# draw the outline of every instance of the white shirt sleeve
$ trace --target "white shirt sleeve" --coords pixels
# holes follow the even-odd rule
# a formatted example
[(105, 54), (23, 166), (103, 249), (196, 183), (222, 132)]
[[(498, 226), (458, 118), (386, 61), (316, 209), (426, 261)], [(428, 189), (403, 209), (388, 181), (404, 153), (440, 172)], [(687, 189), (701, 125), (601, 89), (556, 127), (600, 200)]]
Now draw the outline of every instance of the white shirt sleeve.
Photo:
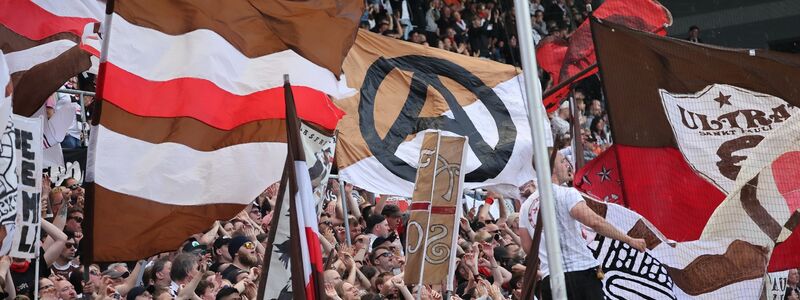
[(581, 195), (576, 189), (572, 188), (564, 188), (564, 189), (566, 193), (566, 197), (564, 197), (565, 202), (563, 203), (567, 206), (567, 211), (571, 211), (571, 209), (575, 207), (578, 203), (585, 201)]

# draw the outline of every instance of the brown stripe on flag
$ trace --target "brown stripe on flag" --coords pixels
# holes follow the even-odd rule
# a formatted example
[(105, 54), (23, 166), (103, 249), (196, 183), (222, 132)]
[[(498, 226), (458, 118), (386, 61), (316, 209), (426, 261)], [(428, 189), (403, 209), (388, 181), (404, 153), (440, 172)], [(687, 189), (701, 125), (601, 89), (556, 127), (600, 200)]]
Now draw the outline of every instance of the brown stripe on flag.
[(113, 131), (140, 140), (156, 144), (169, 142), (182, 144), (198, 151), (211, 151), (239, 144), (263, 142), (286, 142), (285, 119), (275, 119), (255, 121), (241, 125), (231, 130), (221, 130), (210, 126), (196, 119), (187, 117), (174, 118), (144, 117), (132, 114), (109, 102), (104, 102), (103, 107), (103, 117), (100, 124)]
[(99, 184), (95, 184), (94, 221), (91, 234), (93, 238), (94, 262), (130, 261), (142, 259), (163, 252), (176, 250), (182, 242), (193, 234), (205, 231), (211, 226), (210, 220), (223, 220), (232, 218), (246, 206), (239, 204), (217, 204), (186, 206), (168, 205), (108, 190)]
[[(256, 1), (244, 0), (204, 1), (176, 0), (170, 1), (150, 0), (120, 1), (116, 3), (115, 12), (132, 24), (153, 29), (172, 35), (179, 35), (199, 29), (207, 29), (215, 32), (224, 38), (246, 56), (253, 58), (285, 50), (292, 49), (311, 61), (328, 69), (338, 76), (341, 72), (342, 62), (354, 40), (359, 20), (364, 8), (364, 1), (340, 0), (296, 1), (278, 0), (262, 0)], [(324, 49), (319, 45), (325, 45)]]
[(59, 33), (40, 40), (32, 40), (25, 37), (0, 24), (0, 49), (3, 53), (7, 54), (18, 51), (24, 50), (58, 40), (69, 40), (79, 44), (81, 38), (71, 33)]
[(608, 104), (609, 116), (615, 143), (641, 147), (675, 147), (673, 132), (666, 118), (659, 94), (659, 88), (675, 93), (692, 94), (715, 83), (732, 85), (778, 97), (795, 106), (800, 106), (800, 86), (796, 83), (800, 75), (800, 55), (758, 50), (755, 56), (748, 55), (748, 50), (737, 50), (692, 43), (633, 30), (606, 21), (602, 23), (592, 20), (592, 29), (600, 71)]
[(791, 231), (794, 231), (796, 227), (800, 224), (800, 209), (796, 209), (790, 216), (789, 220), (785, 223), (784, 228), (785, 228)]
[(13, 113), (28, 117), (32, 115), (44, 104), (48, 97), (54, 93), (66, 83), (71, 78), (87, 70), (91, 67), (90, 54), (75, 46), (53, 59), (35, 66), (25, 72), (15, 84), (13, 98)]

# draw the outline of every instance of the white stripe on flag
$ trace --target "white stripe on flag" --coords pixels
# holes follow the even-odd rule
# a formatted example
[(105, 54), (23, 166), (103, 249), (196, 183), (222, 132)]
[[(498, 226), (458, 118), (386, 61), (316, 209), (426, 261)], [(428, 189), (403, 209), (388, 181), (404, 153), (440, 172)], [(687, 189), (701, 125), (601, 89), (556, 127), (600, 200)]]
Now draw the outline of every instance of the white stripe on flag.
[[(307, 263), (303, 263), (304, 279), (307, 286), (311, 280), (311, 259), (308, 241), (306, 234), (306, 228), (310, 227), (316, 234), (319, 230), (313, 230), (316, 225), (315, 219), (313, 211), (314, 206), (314, 201), (308, 168), (305, 161), (294, 161), (295, 171), (298, 189), (298, 193), (295, 197), (295, 201), (298, 224), (298, 231), (300, 235), (300, 242), (303, 260)], [(312, 216), (310, 219), (308, 212), (312, 212)], [(310, 207), (312, 211), (308, 211)]]
[(6, 54), (8, 63), (8, 69), (10, 73), (28, 70), (36, 65), (53, 59), (75, 46), (78, 44), (69, 40), (62, 39), (47, 43), (23, 50)]
[[(276, 166), (286, 159), (286, 143), (267, 142), (239, 144), (212, 151), (198, 151), (181, 144), (173, 143), (152, 144), (117, 133), (100, 125), (93, 132), (93, 136), (97, 136), (95, 152), (95, 181), (110, 190), (165, 204), (180, 205), (197, 205), (226, 203), (247, 204), (262, 192), (264, 188), (281, 179), (282, 169), (268, 166)], [(257, 168), (252, 166), (253, 162), (263, 163), (263, 167)]]
[(260, 91), (283, 86), (283, 74), (289, 74), (295, 86), (305, 86), (322, 91), (338, 99), (353, 95), (356, 91), (347, 87), (345, 77), (340, 82), (330, 71), (311, 62), (291, 50), (287, 50), (255, 58), (248, 58), (216, 32), (204, 28), (180, 35), (168, 35), (156, 30), (135, 25), (116, 15), (111, 36), (124, 36), (126, 39), (112, 39), (109, 51), (108, 61), (118, 67), (150, 81), (164, 81), (180, 78), (196, 78), (208, 80), (221, 89), (237, 95), (246, 95)]
[(97, 0), (79, 0), (77, 1), (73, 0), (69, 1), (61, 0), (13, 0), (16, 1), (30, 1), (47, 11), (57, 16), (66, 17), (71, 17), (92, 18), (96, 20), (101, 20), (104, 15), (104, 10), (105, 4)]

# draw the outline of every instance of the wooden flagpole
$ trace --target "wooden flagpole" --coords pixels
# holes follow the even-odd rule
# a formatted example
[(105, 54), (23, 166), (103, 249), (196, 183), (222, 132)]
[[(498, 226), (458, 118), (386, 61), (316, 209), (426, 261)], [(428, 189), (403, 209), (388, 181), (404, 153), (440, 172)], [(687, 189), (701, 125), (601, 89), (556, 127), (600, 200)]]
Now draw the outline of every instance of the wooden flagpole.
[[(433, 161), (433, 172), (430, 195), (428, 198), (429, 202), (428, 209), (428, 218), (423, 235), (424, 241), (422, 251), (423, 259), (420, 268), (418, 288), (416, 299), (420, 300), (423, 286), (424, 286), (424, 271), (427, 258), (428, 239), (428, 235), (430, 228), (431, 214), (431, 210), (433, 206), (433, 200), (436, 182), (436, 170), (438, 170), (438, 159), (441, 142), (441, 132), (437, 130), (437, 137), (436, 148), (434, 152), (434, 156), (431, 158)], [(419, 179), (419, 172), (417, 176)]]

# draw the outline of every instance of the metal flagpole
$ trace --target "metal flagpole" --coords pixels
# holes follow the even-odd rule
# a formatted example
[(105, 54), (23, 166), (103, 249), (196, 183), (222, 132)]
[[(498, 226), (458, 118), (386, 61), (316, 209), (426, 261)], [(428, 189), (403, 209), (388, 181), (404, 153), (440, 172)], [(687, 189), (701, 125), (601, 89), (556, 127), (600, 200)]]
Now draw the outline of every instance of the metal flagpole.
[[(87, 165), (86, 174), (84, 180), (88, 187), (84, 213), (86, 220), (83, 224), (84, 228), (84, 232), (89, 232), (82, 241), (80, 248), (81, 256), (81, 262), (84, 266), (84, 278), (88, 280), (88, 273), (90, 263), (94, 260), (94, 255), (93, 251), (94, 245), (94, 239), (92, 235), (94, 224), (94, 216), (95, 212), (94, 207), (95, 202), (94, 195), (94, 154), (90, 143), (89, 150), (87, 153)], [(100, 27), (102, 41), (99, 62), (101, 65), (96, 78), (98, 87), (97, 89), (98, 93), (92, 93), (92, 95), (102, 96), (102, 88), (104, 84), (105, 70), (103, 64), (107, 62), (110, 38), (110, 30), (113, 17), (115, 0), (106, 0), (105, 17)], [(82, 102), (82, 109), (86, 110)], [(95, 99), (99, 102), (103, 99)], [(85, 114), (84, 110), (81, 114)]]
[[(525, 80), (525, 93), (527, 98), (529, 109), (528, 119), (530, 124), (533, 143), (534, 158), (541, 200), (541, 210), (543, 221), (543, 228), (546, 238), (546, 248), (548, 255), (550, 281), (553, 299), (566, 299), (566, 293), (559, 236), (556, 227), (556, 219), (553, 194), (553, 188), (548, 188), (552, 183), (548, 156), (545, 144), (545, 135), (541, 120), (535, 119), (545, 115), (542, 106), (542, 93), (540, 84), (535, 84), (535, 80), (538, 80), (538, 68), (535, 55), (532, 34), (532, 28), (529, 16), (531, 11), (527, 0), (514, 0), (517, 19), (517, 30), (520, 42), (522, 63)], [(528, 255), (536, 255), (537, 249), (532, 249)]]
[(81, 129), (82, 137), (81, 142), (82, 146), (86, 146), (88, 138), (88, 126), (86, 116), (85, 96), (90, 96), (94, 97), (96, 93), (87, 91), (71, 89), (61, 88), (56, 92), (78, 95), (80, 100), (79, 104), (81, 108), (81, 120), (82, 124)]
[(339, 188), (341, 197), (342, 207), (344, 222), (346, 242), (348, 246), (352, 246), (350, 231), (349, 216), (349, 212), (347, 196), (345, 190), (345, 183), (342, 178), (337, 176), (339, 184)]

